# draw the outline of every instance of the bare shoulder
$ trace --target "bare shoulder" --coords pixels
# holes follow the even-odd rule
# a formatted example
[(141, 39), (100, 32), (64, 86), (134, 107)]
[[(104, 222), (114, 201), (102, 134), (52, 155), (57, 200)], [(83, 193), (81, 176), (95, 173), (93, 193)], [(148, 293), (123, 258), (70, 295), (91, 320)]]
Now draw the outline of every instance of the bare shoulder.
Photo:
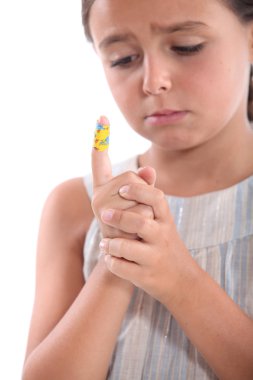
[(82, 178), (75, 178), (67, 181), (57, 186), (49, 195), (45, 203), (42, 213), (38, 236), (36, 264), (36, 285), (35, 298), (27, 348), (27, 355), (51, 332), (54, 327), (64, 315), (73, 302), (84, 285), (83, 268), (83, 246), (86, 233), (93, 217), (90, 200), (84, 185)]
[(82, 178), (74, 178), (59, 185), (50, 193), (45, 203), (42, 215), (40, 229), (40, 233), (52, 234), (54, 240), (59, 234), (64, 236), (65, 244), (67, 239), (69, 244), (83, 244), (83, 240), (92, 218), (93, 214), (91, 207), (91, 203)]

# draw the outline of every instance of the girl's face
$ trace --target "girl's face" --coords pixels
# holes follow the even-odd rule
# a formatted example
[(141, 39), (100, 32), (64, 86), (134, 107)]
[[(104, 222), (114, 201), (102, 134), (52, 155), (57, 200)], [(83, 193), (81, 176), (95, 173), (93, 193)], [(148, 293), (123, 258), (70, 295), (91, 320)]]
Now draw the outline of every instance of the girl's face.
[(205, 143), (232, 125), (247, 124), (246, 116), (250, 61), (252, 60), (252, 32), (249, 26), (242, 25), (237, 17), (217, 0), (210, 1), (202, 0), (96, 0), (91, 8), (90, 25), (95, 48), (101, 58), (106, 76), (113, 95), (120, 109), (133, 129), (159, 147), (169, 150), (187, 149)]

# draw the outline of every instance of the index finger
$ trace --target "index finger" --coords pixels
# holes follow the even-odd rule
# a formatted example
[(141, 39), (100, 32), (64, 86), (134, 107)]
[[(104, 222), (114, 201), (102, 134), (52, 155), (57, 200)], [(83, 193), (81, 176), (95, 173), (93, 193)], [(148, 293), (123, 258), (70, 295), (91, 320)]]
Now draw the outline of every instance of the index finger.
[(112, 177), (112, 169), (111, 164), (108, 153), (109, 143), (110, 128), (110, 124), (108, 120), (105, 116), (101, 116), (97, 122), (94, 136), (94, 140), (92, 152), (92, 164), (93, 184), (93, 188), (100, 186), (108, 182)]

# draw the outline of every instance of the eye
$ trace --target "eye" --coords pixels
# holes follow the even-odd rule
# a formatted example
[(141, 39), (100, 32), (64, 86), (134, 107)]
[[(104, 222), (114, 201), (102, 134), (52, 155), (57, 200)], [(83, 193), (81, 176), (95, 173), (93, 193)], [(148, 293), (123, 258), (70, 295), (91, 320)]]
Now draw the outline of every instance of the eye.
[(202, 43), (200, 44), (188, 46), (174, 46), (173, 45), (172, 50), (176, 52), (180, 55), (189, 55), (200, 52), (204, 47), (204, 44)]
[(115, 60), (111, 62), (111, 67), (121, 66), (122, 67), (126, 67), (128, 66), (138, 58), (138, 56), (136, 55), (128, 55), (130, 56), (123, 57), (119, 59)]

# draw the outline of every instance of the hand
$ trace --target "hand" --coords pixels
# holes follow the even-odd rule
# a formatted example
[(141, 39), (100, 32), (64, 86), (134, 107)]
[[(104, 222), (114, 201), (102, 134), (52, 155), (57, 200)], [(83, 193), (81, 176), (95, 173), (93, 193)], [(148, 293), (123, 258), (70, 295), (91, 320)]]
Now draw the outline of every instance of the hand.
[(179, 289), (180, 282), (187, 273), (193, 261), (178, 234), (164, 195), (162, 191), (142, 183), (133, 183), (119, 191), (121, 195), (124, 199), (143, 203), (153, 209), (154, 215), (154, 219), (147, 218), (143, 215), (134, 213), (130, 210), (103, 210), (101, 216), (103, 222), (117, 229), (130, 234), (136, 234), (140, 240), (130, 240), (125, 238), (103, 239), (100, 244), (101, 252), (105, 254), (105, 259), (108, 269), (116, 275), (131, 282), (138, 287), (139, 287), (164, 304), (168, 304), (168, 297), (173, 297)]
[(105, 237), (127, 237), (131, 239), (136, 239), (136, 234), (131, 234), (121, 231), (120, 229), (109, 226), (101, 221), (101, 214), (105, 209), (112, 208), (123, 210), (127, 209), (144, 216), (147, 218), (153, 218), (153, 211), (151, 207), (144, 205), (140, 202), (125, 199), (120, 196), (118, 190), (121, 187), (127, 183), (136, 183), (145, 184), (149, 186), (153, 186), (156, 178), (155, 170), (149, 167), (139, 169), (138, 173), (131, 172), (127, 172), (115, 177), (112, 176), (112, 170), (110, 161), (107, 150), (99, 151), (93, 148), (92, 153), (93, 192), (92, 205), (94, 213), (99, 221), (102, 234)]

